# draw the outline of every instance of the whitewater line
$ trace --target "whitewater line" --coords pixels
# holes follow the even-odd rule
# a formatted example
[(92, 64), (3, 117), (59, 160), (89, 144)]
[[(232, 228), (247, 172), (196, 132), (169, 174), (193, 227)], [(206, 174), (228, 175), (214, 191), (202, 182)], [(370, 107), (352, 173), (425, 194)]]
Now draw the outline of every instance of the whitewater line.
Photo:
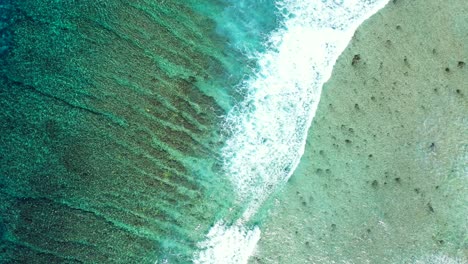
[(223, 151), (224, 168), (236, 194), (238, 207), (243, 211), (242, 217), (231, 227), (220, 221), (212, 227), (205, 240), (198, 244), (200, 251), (195, 254), (194, 263), (246, 263), (260, 237), (260, 231), (258, 227), (249, 228), (244, 226), (273, 192), (287, 181), (297, 167), (304, 152), (307, 134), (317, 109), (323, 84), (330, 78), (334, 64), (351, 39), (358, 26), (366, 19), (385, 6), (388, 0), (283, 0), (277, 2), (277, 8), (283, 19), (281, 27), (270, 34), (266, 46), (266, 52), (253, 55), (258, 62), (258, 70), (254, 76), (241, 84), (246, 93), (245, 100), (234, 108), (225, 118), (225, 127), (232, 135), (227, 141)]

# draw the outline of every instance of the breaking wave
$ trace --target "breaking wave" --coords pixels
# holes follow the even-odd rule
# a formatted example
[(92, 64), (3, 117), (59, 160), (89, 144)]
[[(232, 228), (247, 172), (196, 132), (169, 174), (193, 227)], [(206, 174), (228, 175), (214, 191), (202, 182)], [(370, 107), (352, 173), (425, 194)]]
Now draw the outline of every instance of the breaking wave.
[(349, 43), (357, 27), (366, 19), (383, 7), (389, 0), (345, 0), (341, 1), (325, 0), (283, 0), (276, 3), (280, 24), (279, 28), (270, 33), (263, 52), (252, 54), (258, 63), (256, 73), (241, 84), (245, 99), (231, 110), (225, 118), (224, 126), (230, 135), (223, 150), (224, 169), (235, 191), (242, 217), (232, 226), (220, 222), (215, 224), (205, 240), (199, 244), (200, 251), (194, 257), (195, 263), (245, 263), (260, 237), (259, 227), (249, 227), (247, 223), (271, 194), (288, 180), (297, 166), (303, 154), (308, 130), (314, 117), (320, 98), (322, 86), (329, 78), (336, 60)]

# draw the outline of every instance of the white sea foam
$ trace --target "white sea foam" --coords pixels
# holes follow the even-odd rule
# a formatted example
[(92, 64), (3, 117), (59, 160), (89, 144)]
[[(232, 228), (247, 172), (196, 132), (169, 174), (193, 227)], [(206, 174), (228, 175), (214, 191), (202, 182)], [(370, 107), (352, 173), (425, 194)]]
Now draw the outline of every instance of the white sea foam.
[(462, 264), (466, 263), (466, 259), (456, 258), (451, 257), (444, 255), (439, 254), (435, 254), (433, 255), (425, 256), (415, 260), (411, 263), (416, 264)]
[[(268, 40), (266, 52), (255, 55), (259, 66), (256, 75), (246, 81), (242, 85), (246, 92), (246, 98), (226, 116), (225, 126), (232, 134), (223, 150), (224, 167), (236, 193), (239, 206), (244, 210), (243, 215), (236, 226), (229, 227), (217, 223), (209, 233), (206, 241), (199, 244), (201, 251), (195, 255), (195, 263), (247, 263), (245, 253), (251, 253), (261, 233), (258, 229), (248, 231), (240, 224), (249, 220), (273, 191), (287, 181), (297, 166), (303, 153), (308, 129), (315, 114), (320, 97), (322, 86), (330, 77), (335, 61), (345, 48), (359, 25), (366, 19), (383, 7), (389, 0), (282, 0), (277, 3), (278, 12), (283, 16), (282, 26), (271, 34)], [(232, 246), (236, 250), (229, 250)]]
[(260, 238), (260, 231), (258, 227), (249, 230), (240, 222), (232, 226), (226, 226), (224, 223), (220, 222), (215, 224), (210, 230), (205, 241), (200, 243), (199, 247), (203, 249), (197, 256), (194, 263), (199, 264), (220, 264), (218, 263), (228, 264), (247, 263), (248, 259), (253, 252), (257, 243)]

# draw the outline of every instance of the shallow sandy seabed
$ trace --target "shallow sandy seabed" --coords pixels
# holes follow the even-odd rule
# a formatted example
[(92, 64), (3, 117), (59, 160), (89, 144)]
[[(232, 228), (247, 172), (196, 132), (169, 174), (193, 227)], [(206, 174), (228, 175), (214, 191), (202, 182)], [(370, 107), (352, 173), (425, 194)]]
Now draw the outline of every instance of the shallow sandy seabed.
[(357, 31), (348, 47), (336, 63), (333, 76), (325, 86), (317, 113), (310, 129), (305, 153), (298, 168), (282, 192), (271, 201), (270, 219), (262, 228), (262, 237), (251, 263), (466, 263), (468, 259), (467, 229), (468, 201), (468, 174), (467, 170), (468, 150), (467, 132), (468, 60), (468, 3), (463, 0), (444, 2), (436, 0), (395, 0), (363, 24)]

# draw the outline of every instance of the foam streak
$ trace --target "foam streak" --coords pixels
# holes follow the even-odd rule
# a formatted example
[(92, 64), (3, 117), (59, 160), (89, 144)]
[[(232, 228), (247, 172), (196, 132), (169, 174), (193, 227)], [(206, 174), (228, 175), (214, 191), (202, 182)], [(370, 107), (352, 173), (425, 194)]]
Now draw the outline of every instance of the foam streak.
[[(259, 66), (256, 75), (243, 83), (247, 98), (226, 116), (225, 126), (232, 134), (223, 150), (224, 167), (237, 195), (239, 206), (243, 208), (243, 216), (238, 223), (245, 223), (255, 214), (271, 193), (288, 180), (297, 166), (304, 151), (307, 133), (319, 103), (322, 86), (329, 79), (335, 62), (347, 45), (356, 29), (362, 22), (384, 6), (388, 0), (345, 0), (341, 1), (323, 0), (285, 0), (277, 2), (278, 11), (283, 17), (282, 26), (271, 34), (266, 45), (268, 51), (255, 55)], [(220, 260), (217, 250), (223, 250), (218, 247), (210, 247), (207, 241), (221, 238), (233, 241), (233, 236), (243, 233), (248, 237), (258, 240), (259, 233), (257, 229), (234, 232), (229, 237), (229, 232), (221, 232), (219, 237), (211, 235), (200, 246), (205, 260), (196, 263), (246, 263), (228, 254), (224, 255), (223, 261), (209, 261), (207, 256), (216, 256)], [(248, 253), (255, 244), (239, 239), (239, 243), (244, 242), (245, 249)], [(242, 230), (242, 227), (234, 226), (232, 230)], [(214, 228), (219, 229), (221, 225), (217, 224)]]

